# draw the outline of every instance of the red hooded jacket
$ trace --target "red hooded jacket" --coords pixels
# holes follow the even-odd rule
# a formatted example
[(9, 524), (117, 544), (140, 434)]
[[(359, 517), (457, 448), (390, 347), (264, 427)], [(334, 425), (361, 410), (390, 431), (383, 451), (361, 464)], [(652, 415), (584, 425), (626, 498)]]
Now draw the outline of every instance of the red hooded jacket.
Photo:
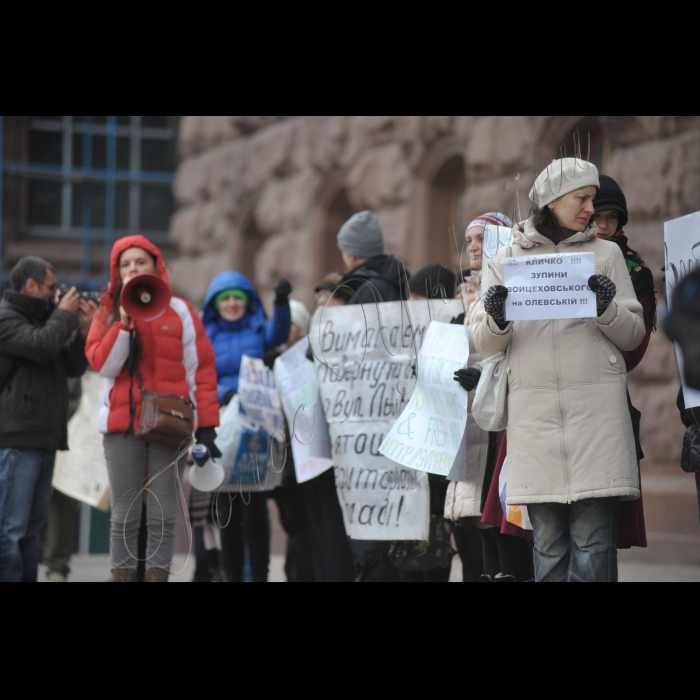
[[(199, 317), (188, 302), (174, 295), (164, 315), (152, 322), (135, 322), (136, 353), (138, 368), (144, 389), (150, 389), (160, 393), (173, 393), (190, 398), (195, 407), (195, 428), (200, 427), (213, 427), (219, 425), (219, 407), (217, 399), (217, 380), (214, 352)], [(129, 397), (131, 382), (128, 369), (129, 331), (118, 319), (108, 326), (106, 322), (112, 312), (112, 294), (118, 293), (122, 287), (118, 267), (119, 256), (128, 248), (141, 247), (157, 258), (157, 273), (170, 287), (161, 251), (143, 236), (137, 235), (119, 239), (113, 246), (110, 263), (110, 283), (99, 310), (94, 316), (86, 344), (86, 356), (95, 370), (107, 379), (104, 394), (104, 402), (98, 417), (98, 429), (104, 433), (126, 432), (130, 422)], [(138, 427), (141, 408), (141, 394), (135, 377), (132, 392), (136, 410), (134, 426)]]

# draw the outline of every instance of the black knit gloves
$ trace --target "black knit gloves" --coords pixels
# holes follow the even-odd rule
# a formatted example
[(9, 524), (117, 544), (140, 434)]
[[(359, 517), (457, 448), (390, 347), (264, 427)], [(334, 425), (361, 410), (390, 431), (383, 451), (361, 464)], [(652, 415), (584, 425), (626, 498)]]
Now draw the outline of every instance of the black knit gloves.
[(481, 375), (481, 371), (475, 368), (469, 368), (467, 369), (463, 368), (458, 370), (454, 374), (454, 378), (457, 383), (459, 383), (462, 388), (469, 392), (475, 388)]
[(292, 291), (292, 287), (290, 282), (284, 279), (279, 281), (275, 289), (275, 297), (274, 304), (278, 306), (286, 306), (289, 302), (288, 297)]
[(484, 307), (486, 311), (495, 321), (499, 328), (503, 329), (506, 325), (505, 316), (505, 301), (509, 292), (506, 287), (501, 285), (496, 285), (488, 289), (484, 297)]
[(220, 458), (222, 454), (215, 443), (216, 435), (216, 431), (214, 427), (201, 427), (195, 432), (195, 436), (197, 443), (206, 445), (212, 458)]
[(607, 277), (603, 275), (594, 275), (589, 278), (588, 283), (589, 289), (595, 292), (596, 296), (597, 310), (598, 317), (602, 316), (616, 295), (616, 285)]

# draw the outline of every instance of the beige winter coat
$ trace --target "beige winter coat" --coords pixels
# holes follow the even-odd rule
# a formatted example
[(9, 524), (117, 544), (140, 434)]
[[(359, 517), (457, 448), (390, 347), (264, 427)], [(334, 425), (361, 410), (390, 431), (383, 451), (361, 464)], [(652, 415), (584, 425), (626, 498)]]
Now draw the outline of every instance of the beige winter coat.
[[(471, 408), (474, 397), (474, 390), (468, 394), (467, 421), (466, 425), (467, 441), (467, 481), (449, 482), (446, 498), (444, 514), (447, 519), (456, 521), (461, 518), (477, 516), (481, 516), (481, 494), (485, 472), (488, 449), (488, 432), (483, 431), (475, 422), (471, 412)], [(477, 296), (465, 313), (465, 325), (469, 325), (470, 320), (475, 317), (480, 297), (481, 277), (480, 272), (471, 276), (470, 281), (477, 285)], [(467, 366), (482, 369), (482, 357), (474, 352), (473, 340), (470, 333), (469, 343), (470, 351)]]
[[(639, 486), (636, 452), (626, 395), (626, 368), (621, 352), (634, 350), (644, 338), (645, 332), (641, 305), (637, 300), (619, 247), (614, 243), (598, 239), (594, 225), (556, 245), (534, 229), (532, 219), (517, 225), (512, 256), (521, 256), (559, 252), (595, 252), (595, 272), (609, 277), (616, 284), (616, 297), (600, 318), (510, 322), (502, 331), (484, 311), (482, 301), (471, 329), (471, 338), (477, 351), (485, 358), (505, 349), (511, 343), (508, 371), (508, 456), (507, 503), (515, 505), (533, 503), (568, 503), (588, 498), (619, 496), (626, 500), (639, 498)], [(501, 259), (510, 253), (505, 248), (491, 266), (486, 288), (503, 283)]]

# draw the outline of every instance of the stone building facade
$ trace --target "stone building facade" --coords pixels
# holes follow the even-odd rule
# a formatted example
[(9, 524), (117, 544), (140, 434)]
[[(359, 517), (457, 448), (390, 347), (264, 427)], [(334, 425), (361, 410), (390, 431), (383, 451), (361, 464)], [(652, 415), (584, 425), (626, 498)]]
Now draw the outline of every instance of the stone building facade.
[[(660, 306), (663, 310), (663, 222), (700, 209), (700, 117), (362, 116), (358, 117), (182, 116), (178, 138), (181, 159), (174, 187), (178, 208), (171, 222), (171, 235), (180, 255), (173, 261), (175, 289), (195, 301), (200, 301), (211, 278), (223, 269), (236, 268), (248, 275), (268, 299), (278, 278), (289, 278), (299, 299), (313, 304), (313, 288), (328, 271), (343, 268), (335, 237), (341, 224), (353, 213), (368, 208), (377, 214), (385, 234), (386, 251), (402, 258), (411, 270), (432, 262), (460, 265), (449, 230), (454, 227), (458, 247), (462, 247), (464, 227), (472, 217), (489, 210), (500, 210), (512, 217), (526, 218), (530, 206), (527, 195), (536, 174), (552, 158), (574, 151), (574, 133), (579, 132), (582, 156), (589, 154), (602, 171), (616, 178), (626, 194), (630, 216), (627, 231), (631, 246), (639, 251), (655, 275)], [(653, 336), (644, 362), (630, 375), (630, 394), (643, 415), (644, 448), (650, 460), (668, 462), (678, 460), (683, 433), (674, 404), (680, 380), (672, 347), (660, 331)]]

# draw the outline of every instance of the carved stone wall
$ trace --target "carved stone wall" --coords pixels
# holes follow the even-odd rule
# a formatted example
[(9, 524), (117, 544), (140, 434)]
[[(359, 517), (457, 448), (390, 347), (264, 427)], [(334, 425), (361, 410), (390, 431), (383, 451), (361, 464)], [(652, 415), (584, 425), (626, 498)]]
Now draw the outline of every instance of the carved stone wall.
[[(386, 252), (402, 257), (411, 270), (432, 262), (458, 265), (448, 230), (454, 225), (458, 246), (462, 246), (464, 225), (475, 216), (491, 209), (526, 218), (530, 207), (527, 194), (535, 176), (550, 158), (573, 152), (573, 133), (578, 129), (585, 158), (591, 138), (591, 159), (621, 184), (628, 201), (630, 221), (626, 229), (632, 247), (638, 250), (654, 273), (661, 309), (665, 299), (661, 268), (663, 264), (663, 222), (700, 209), (700, 117), (656, 117), (380, 116), (296, 117), (186, 116), (181, 119), (179, 143), (182, 158), (174, 189), (179, 208), (171, 222), (171, 234), (180, 254), (173, 262), (173, 283), (179, 292), (198, 303), (213, 275), (225, 269), (239, 269), (251, 278), (268, 301), (276, 281), (284, 276), (293, 283), (296, 297), (313, 304), (313, 288), (328, 271), (341, 267), (335, 239), (340, 224), (354, 211), (371, 208), (379, 218), (385, 234)], [(643, 444), (647, 457), (655, 461), (676, 461), (683, 433), (674, 404), (679, 381), (673, 349), (660, 332), (653, 336), (645, 360), (630, 376), (630, 394), (643, 415)]]

